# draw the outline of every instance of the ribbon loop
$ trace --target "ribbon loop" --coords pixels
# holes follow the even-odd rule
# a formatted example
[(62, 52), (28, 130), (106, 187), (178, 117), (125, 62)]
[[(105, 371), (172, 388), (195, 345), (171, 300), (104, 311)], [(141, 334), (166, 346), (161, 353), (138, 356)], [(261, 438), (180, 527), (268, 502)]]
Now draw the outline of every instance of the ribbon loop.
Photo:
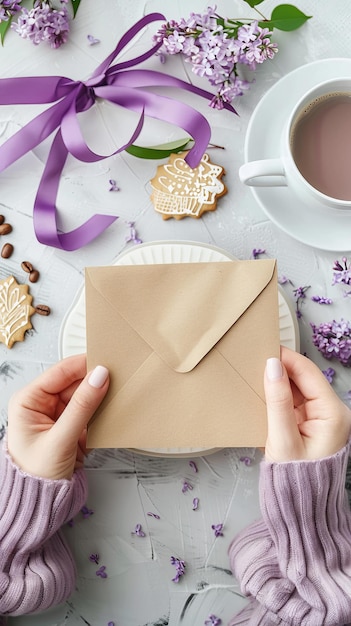
[[(187, 131), (195, 141), (186, 158), (190, 167), (197, 167), (210, 140), (210, 127), (205, 117), (190, 106), (166, 96), (150, 92), (149, 88), (153, 86), (170, 87), (184, 89), (212, 101), (213, 94), (160, 72), (144, 69), (133, 70), (129, 69), (153, 56), (162, 44), (158, 43), (142, 54), (130, 60), (111, 65), (121, 52), (144, 27), (157, 20), (167, 21), (162, 13), (152, 13), (143, 17), (124, 34), (108, 57), (99, 65), (86, 81), (74, 81), (66, 77), (52, 76), (0, 79), (0, 104), (32, 104), (55, 103), (19, 130), (0, 147), (0, 172), (34, 148), (56, 131), (38, 189), (34, 205), (33, 220), (36, 236), (41, 243), (66, 250), (75, 250), (87, 244), (104, 231), (118, 217), (109, 215), (94, 215), (78, 228), (66, 233), (58, 233), (56, 201), (61, 174), (68, 154), (83, 162), (92, 163), (113, 155), (98, 155), (87, 146), (80, 129), (77, 116), (92, 107), (98, 98), (102, 98), (140, 114), (139, 119), (128, 141), (111, 154), (115, 155), (132, 145), (142, 131), (145, 115), (174, 124)], [(226, 108), (235, 113), (233, 107), (227, 103)]]

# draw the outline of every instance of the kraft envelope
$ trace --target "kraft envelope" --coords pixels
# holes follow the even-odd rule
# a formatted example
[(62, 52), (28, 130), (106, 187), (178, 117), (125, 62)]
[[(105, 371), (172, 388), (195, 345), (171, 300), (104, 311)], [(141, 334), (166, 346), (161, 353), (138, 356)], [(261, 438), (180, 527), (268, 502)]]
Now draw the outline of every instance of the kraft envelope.
[(209, 449), (219, 447), (263, 446), (266, 438), (266, 415), (263, 387), (263, 375), (266, 358), (279, 355), (280, 349), (276, 260), (253, 260), (200, 263), (186, 263), (100, 267), (87, 267), (85, 277), (88, 370), (101, 363), (109, 368), (111, 380), (108, 394), (90, 422), (88, 430), (88, 447), (152, 448), (199, 447)]

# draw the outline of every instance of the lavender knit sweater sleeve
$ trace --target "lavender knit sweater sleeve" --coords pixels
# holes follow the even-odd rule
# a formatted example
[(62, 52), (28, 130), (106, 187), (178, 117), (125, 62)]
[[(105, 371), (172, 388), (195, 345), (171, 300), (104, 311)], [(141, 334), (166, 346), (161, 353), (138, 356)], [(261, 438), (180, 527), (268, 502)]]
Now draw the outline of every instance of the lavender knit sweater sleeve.
[(302, 461), (283, 463), (262, 462), (260, 477), (260, 502), (262, 519), (241, 532), (233, 541), (229, 550), (230, 561), (234, 573), (240, 582), (243, 593), (248, 596), (250, 601), (246, 608), (232, 620), (231, 625), (266, 626), (276, 624), (294, 626), (351, 626), (351, 514), (344, 486), (349, 450), (349, 444), (333, 456), (315, 461)]
[(76, 515), (85, 502), (87, 489), (85, 473), (82, 469), (75, 472), (71, 480), (49, 480), (29, 475), (21, 471), (12, 461), (8, 453), (3, 452), (0, 464), (0, 615), (17, 615), (40, 611), (64, 601), (73, 591), (75, 580), (75, 567), (72, 556), (59, 530), (62, 525)]

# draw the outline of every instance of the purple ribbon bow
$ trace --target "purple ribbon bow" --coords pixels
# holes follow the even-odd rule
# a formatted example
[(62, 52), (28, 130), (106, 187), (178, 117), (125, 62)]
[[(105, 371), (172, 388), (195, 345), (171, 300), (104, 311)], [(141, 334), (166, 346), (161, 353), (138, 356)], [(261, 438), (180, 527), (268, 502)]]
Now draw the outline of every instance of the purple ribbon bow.
[[(133, 59), (110, 65), (127, 44), (146, 26), (153, 21), (166, 19), (161, 13), (151, 13), (140, 20), (124, 34), (113, 51), (96, 69), (87, 81), (74, 81), (66, 77), (52, 76), (0, 79), (0, 104), (32, 104), (55, 103), (19, 130), (0, 147), (0, 172), (38, 145), (56, 131), (38, 189), (34, 204), (33, 219), (36, 236), (41, 243), (66, 250), (75, 250), (87, 244), (99, 235), (116, 220), (117, 216), (99, 214), (93, 216), (76, 229), (65, 233), (58, 233), (56, 201), (61, 173), (69, 153), (79, 160), (88, 163), (99, 161), (123, 151), (136, 140), (142, 129), (145, 115), (174, 124), (187, 131), (195, 141), (186, 158), (188, 165), (193, 168), (200, 162), (210, 139), (210, 127), (205, 117), (193, 108), (179, 101), (148, 91), (148, 87), (175, 87), (184, 89), (211, 100), (214, 95), (184, 81), (153, 70), (130, 68), (150, 58), (163, 44), (158, 43), (145, 53)], [(94, 152), (86, 145), (76, 116), (94, 105), (96, 98), (105, 99), (140, 114), (139, 119), (129, 141), (110, 155), (101, 155)], [(228, 104), (226, 108), (235, 113), (232, 106)]]

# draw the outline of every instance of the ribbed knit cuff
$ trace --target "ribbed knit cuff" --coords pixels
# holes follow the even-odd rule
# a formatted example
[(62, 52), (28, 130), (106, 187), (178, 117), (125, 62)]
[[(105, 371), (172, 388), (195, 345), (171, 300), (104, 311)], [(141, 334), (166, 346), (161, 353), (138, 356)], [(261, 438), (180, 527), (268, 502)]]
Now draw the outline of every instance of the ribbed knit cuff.
[(7, 452), (3, 450), (0, 467), (0, 613), (17, 615), (42, 610), (65, 600), (71, 594), (75, 580), (75, 566), (70, 552), (59, 531), (62, 526), (79, 512), (86, 499), (87, 487), (85, 472), (81, 469), (75, 472), (71, 480), (51, 480), (30, 475), (22, 471), (15, 465)]
[(255, 598), (267, 612), (277, 616), (285, 623), (298, 626), (305, 624), (331, 626), (347, 624), (351, 621), (351, 516), (344, 486), (349, 450), (349, 444), (333, 456), (314, 461), (301, 461), (285, 463), (262, 463), (260, 478), (260, 500), (263, 519), (250, 526), (236, 537), (230, 548), (230, 557), (232, 566), (244, 593)]

